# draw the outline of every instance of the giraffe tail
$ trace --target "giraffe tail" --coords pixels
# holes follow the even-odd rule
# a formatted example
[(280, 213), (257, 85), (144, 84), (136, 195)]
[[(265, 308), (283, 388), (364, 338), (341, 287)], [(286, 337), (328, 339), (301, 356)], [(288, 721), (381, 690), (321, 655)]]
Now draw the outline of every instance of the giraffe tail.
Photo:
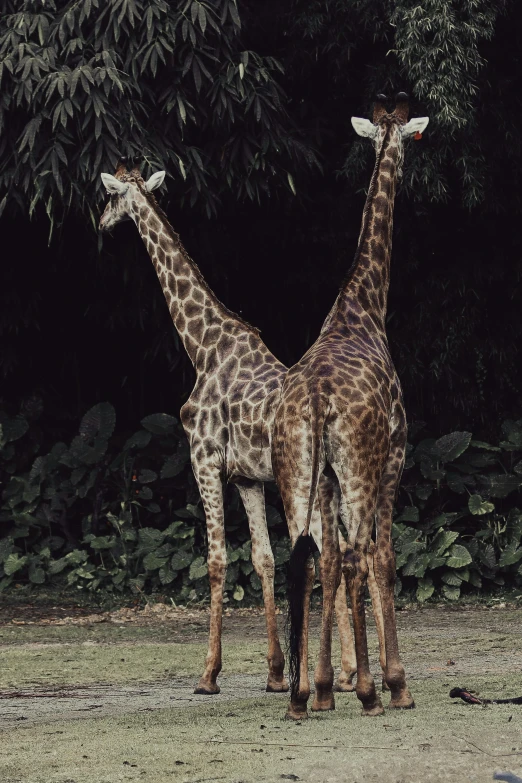
[(301, 640), (303, 628), (305, 611), (304, 603), (306, 590), (307, 576), (307, 562), (312, 554), (319, 549), (309, 532), (310, 524), (319, 480), (320, 460), (324, 422), (324, 409), (318, 394), (312, 394), (310, 407), (311, 415), (312, 450), (312, 469), (308, 509), (305, 527), (292, 549), (288, 565), (287, 582), (287, 590), (288, 612), (287, 618), (289, 673), (292, 698), (298, 698), (300, 679), (301, 651)]
[(289, 675), (292, 699), (296, 699), (299, 693), (301, 658), (301, 639), (304, 621), (304, 605), (307, 577), (307, 562), (311, 555), (318, 549), (311, 535), (302, 534), (298, 538), (292, 550), (287, 571), (287, 599), (288, 605), (286, 622), (288, 646), (287, 656), (289, 663)]
[(308, 536), (318, 486), (320, 470), (320, 461), (323, 438), (323, 433), (325, 418), (325, 406), (319, 393), (314, 391), (311, 395), (310, 403), (311, 445), (311, 459), (312, 465), (310, 489), (306, 522), (302, 535)]

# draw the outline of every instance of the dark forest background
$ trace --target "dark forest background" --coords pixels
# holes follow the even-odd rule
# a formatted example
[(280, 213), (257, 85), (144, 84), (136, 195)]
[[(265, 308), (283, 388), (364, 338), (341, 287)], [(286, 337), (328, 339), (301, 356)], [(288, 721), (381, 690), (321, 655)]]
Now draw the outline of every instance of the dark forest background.
[[(475, 495), (465, 513), (484, 518), (483, 545), (494, 543), (498, 554), (470, 552), (493, 579), (505, 546), (515, 547), (503, 565), (519, 563), (522, 516), (487, 500), (519, 491), (522, 464), (515, 463), (515, 451), (522, 448), (522, 417), (521, 310), (522, 32), (515, 0), (262, 0), (0, 0), (0, 221), (2, 241), (0, 272), (0, 393), (5, 451), (0, 469), (6, 491), (0, 522), (19, 526), (4, 539), (5, 581), (22, 569), (23, 552), (34, 552), (31, 581), (44, 580), (38, 565), (52, 557), (33, 530), (45, 520), (58, 550), (78, 547), (81, 533), (99, 537), (122, 496), (104, 490), (107, 439), (114, 429), (120, 447), (143, 418), (162, 411), (176, 417), (193, 384), (193, 371), (171, 322), (155, 273), (133, 224), (122, 224), (108, 237), (97, 234), (97, 223), (106, 198), (99, 174), (114, 171), (119, 154), (144, 156), (143, 173), (167, 169), (166, 187), (157, 196), (180, 237), (220, 300), (260, 329), (267, 346), (290, 367), (314, 341), (353, 257), (374, 157), (371, 143), (354, 135), (350, 116), (370, 117), (374, 94), (406, 91), (411, 97), (411, 115), (431, 118), (422, 140), (408, 144), (396, 206), (388, 328), (391, 351), (403, 384), (412, 436), (460, 431), (460, 437), (436, 447), (427, 463), (425, 446), (416, 451), (422, 470), (402, 499), (406, 574), (423, 580), (430, 559), (415, 571), (416, 524), (427, 503), (425, 535), (439, 551), (438, 526), (456, 521), (433, 515), (449, 507), (441, 492), (440, 463), (457, 460), (457, 471), (500, 470), (496, 479), (470, 479), (469, 488), (454, 480), (448, 491)], [(82, 427), (99, 443), (100, 477), (91, 477), (80, 494), (80, 455), (59, 450), (31, 472), (18, 496), (15, 476), (59, 440), (71, 441), (86, 410), (107, 401)], [(201, 530), (183, 569), (196, 562), (194, 580), (203, 576), (204, 529), (187, 460), (171, 498)], [(467, 466), (458, 462), (470, 443), (469, 430), (500, 458), (475, 454)], [(173, 516), (155, 502), (154, 523), (157, 533)], [(171, 419), (164, 420), (174, 450), (182, 437)], [(460, 556), (447, 554), (453, 568), (468, 568), (460, 543)], [(128, 503), (131, 477), (127, 469), (120, 488)], [(511, 483), (499, 491), (499, 473), (509, 474)], [(448, 545), (467, 534), (464, 528), (443, 541)], [(16, 445), (28, 425), (29, 447)], [(146, 431), (161, 436), (163, 426), (154, 422)], [(463, 571), (445, 586), (455, 592)], [(242, 515), (233, 500), (228, 514)], [(64, 479), (64, 464), (75, 474)]]
[(435, 433), (462, 426), (496, 433), (502, 417), (520, 412), (521, 268), (520, 196), (522, 97), (520, 88), (522, 35), (514, 3), (449, 2), (294, 0), (191, 3), (136, 0), (4, 3), (1, 23), (0, 192), (3, 257), (0, 272), (0, 395), (10, 407), (31, 394), (42, 398), (48, 432), (66, 433), (90, 405), (108, 399), (117, 407), (119, 427), (134, 426), (143, 415), (158, 410), (176, 413), (192, 387), (192, 367), (177, 339), (153, 269), (133, 225), (125, 224), (102, 241), (94, 228), (105, 200), (98, 173), (114, 170), (118, 152), (146, 155), (145, 171), (166, 167), (169, 177), (160, 199), (176, 230), (220, 299), (259, 328), (268, 346), (288, 366), (297, 361), (315, 338), (353, 256), (374, 152), (352, 132), (350, 116), (369, 116), (374, 93), (406, 90), (412, 97), (412, 114), (431, 116), (423, 141), (408, 145), (403, 182), (397, 199), (388, 326), (391, 349), (404, 387), (410, 420), (425, 420)]

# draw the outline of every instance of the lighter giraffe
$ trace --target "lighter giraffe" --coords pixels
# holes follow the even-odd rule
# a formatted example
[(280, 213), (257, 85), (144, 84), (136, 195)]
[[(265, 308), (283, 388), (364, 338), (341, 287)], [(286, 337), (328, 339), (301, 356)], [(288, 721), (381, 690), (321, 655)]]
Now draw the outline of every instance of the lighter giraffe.
[(373, 122), (353, 117), (352, 123), (358, 134), (373, 138), (377, 158), (367, 197), (355, 259), (333, 307), (325, 321), (320, 336), (301, 361), (287, 372), (276, 416), (273, 443), (273, 466), (294, 545), (289, 566), (289, 590), (291, 629), (291, 700), (286, 717), (294, 720), (306, 717), (310, 686), (308, 674), (307, 640), (310, 582), (307, 565), (314, 546), (310, 522), (316, 493), (319, 486), (323, 522), (321, 564), (323, 607), (320, 653), (314, 676), (316, 689), (313, 710), (334, 709), (331, 643), (333, 605), (341, 578), (341, 556), (336, 531), (338, 512), (348, 532), (348, 546), (342, 558), (342, 565), (351, 601), (357, 665), (357, 695), (363, 706), (363, 715), (378, 715), (384, 711), (369, 668), (364, 603), (373, 528), (377, 525), (373, 564), (382, 610), (381, 664), (384, 668), (384, 679), (391, 692), (390, 708), (409, 708), (414, 706), (399, 656), (394, 605), (395, 559), (391, 537), (393, 505), (404, 462), (407, 431), (400, 384), (388, 348), (385, 325), (390, 266), (395, 189), (402, 163), (404, 138), (415, 133), (419, 137), (429, 118), (419, 118), (407, 122), (408, 110), (407, 95), (399, 93), (395, 110), (388, 114), (381, 99), (375, 104)]
[[(181, 409), (181, 420), (189, 440), (192, 466), (205, 510), (208, 538), (208, 566), (211, 589), (211, 603), (209, 645), (204, 671), (195, 693), (214, 694), (220, 691), (217, 680), (222, 664), (221, 634), (226, 558), (223, 500), (223, 482), (236, 483), (247, 514), (252, 542), (252, 561), (262, 585), (268, 640), (268, 691), (285, 691), (289, 688), (283, 674), (284, 660), (278, 636), (274, 595), (274, 561), (266, 523), (263, 482), (272, 481), (271, 444), (275, 408), (287, 370), (271, 353), (260, 339), (258, 331), (226, 308), (208, 287), (195, 263), (190, 259), (151, 192), (162, 184), (165, 172), (157, 172), (146, 183), (138, 170), (119, 165), (115, 175), (101, 174), (110, 199), (100, 220), (100, 230), (109, 230), (122, 220), (131, 219), (135, 222), (156, 270), (173, 321), (196, 372), (196, 382), (189, 399)], [(341, 672), (337, 685), (338, 690), (353, 691), (352, 679), (355, 673), (355, 656), (344, 590), (339, 593), (336, 608), (342, 647)], [(316, 513), (314, 527), (320, 539), (321, 523)]]

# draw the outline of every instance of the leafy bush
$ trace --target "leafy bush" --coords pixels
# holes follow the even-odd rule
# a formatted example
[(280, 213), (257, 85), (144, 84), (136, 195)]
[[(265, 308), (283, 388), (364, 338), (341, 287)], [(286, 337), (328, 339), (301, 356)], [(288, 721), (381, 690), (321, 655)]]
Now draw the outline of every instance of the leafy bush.
[[(23, 453), (24, 439), (29, 431), (29, 422), (22, 414), (11, 419), (5, 414), (0, 414), (0, 477), (5, 485), (0, 506), (0, 522), (7, 533), (0, 541), (0, 592), (16, 582), (28, 581), (36, 585), (51, 581), (94, 591), (101, 589), (109, 591), (168, 589), (184, 600), (207, 597), (208, 591), (205, 520), (189, 461), (188, 443), (177, 419), (165, 413), (149, 415), (142, 420), (140, 429), (121, 443), (113, 434), (116, 420), (114, 408), (108, 403), (100, 403), (87, 412), (81, 422), (78, 435), (68, 445), (59, 441), (47, 455), (37, 456), (26, 473), (16, 473), (16, 457)], [(245, 515), (236, 497), (230, 501), (227, 513), (227, 530), (233, 546), (229, 545), (226, 590), (239, 601), (246, 595), (256, 600), (261, 598), (261, 586), (251, 562), (251, 547)], [(275, 545), (276, 561), (280, 564), (288, 558), (289, 546), (279, 529), (282, 540)], [(284, 528), (278, 510), (268, 505), (268, 516), (271, 527)]]
[(393, 535), (397, 559), (397, 595), (404, 587), (415, 586), (418, 600), (425, 601), (438, 588), (447, 599), (457, 600), (466, 585), (477, 588), (522, 583), (522, 511), (512, 503), (519, 502), (522, 482), (522, 419), (518, 421), (506, 420), (502, 426), (503, 438), (498, 446), (472, 439), (470, 432), (455, 432), (438, 439), (423, 439), (414, 447), (409, 445), (400, 495), (409, 499), (394, 521)]
[[(140, 429), (125, 439), (114, 434), (116, 415), (110, 403), (100, 403), (86, 413), (71, 444), (59, 442), (46, 454), (37, 456), (38, 446), (30, 405), (14, 418), (0, 412), (0, 522), (5, 534), (0, 540), (0, 592), (21, 581), (38, 585), (51, 582), (94, 591), (170, 592), (183, 602), (208, 598), (205, 519), (190, 466), (188, 444), (177, 418), (160, 412), (143, 418)], [(499, 446), (472, 439), (470, 432), (454, 432), (438, 439), (424, 438), (409, 447), (393, 530), (397, 562), (397, 594), (414, 591), (419, 602), (439, 593), (455, 601), (463, 589), (522, 584), (522, 512), (519, 508), (522, 479), (522, 421), (504, 421)], [(261, 585), (251, 563), (251, 544), (245, 514), (237, 494), (231, 487), (226, 496), (226, 516), (228, 565), (225, 589), (229, 601), (262, 600)], [(276, 562), (276, 593), (283, 596), (289, 545), (286, 528), (278, 510), (273, 488), (267, 487), (267, 516)], [(421, 428), (412, 431), (414, 441)]]

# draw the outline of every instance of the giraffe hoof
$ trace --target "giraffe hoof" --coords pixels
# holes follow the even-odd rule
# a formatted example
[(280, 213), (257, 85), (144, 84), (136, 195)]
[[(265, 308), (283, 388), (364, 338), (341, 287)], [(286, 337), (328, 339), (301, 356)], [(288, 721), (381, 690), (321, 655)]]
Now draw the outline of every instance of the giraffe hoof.
[(335, 700), (332, 692), (331, 694), (326, 694), (322, 697), (315, 696), (313, 704), (311, 710), (315, 712), (327, 711), (331, 711), (335, 710)]
[(215, 683), (209, 683), (201, 679), (194, 691), (195, 694), (204, 695), (215, 695), (220, 693), (220, 687)]
[(280, 693), (281, 692), (288, 692), (289, 688), (289, 685), (286, 678), (279, 679), (273, 678), (269, 676), (266, 688), (266, 692)]
[(308, 719), (308, 714), (306, 708), (302, 711), (298, 710), (294, 710), (290, 706), (285, 716), (285, 720), (292, 721), (299, 721), (303, 720)]
[(349, 680), (345, 680), (340, 678), (335, 684), (333, 688), (334, 692), (355, 692), (355, 685)]
[(408, 693), (398, 698), (392, 698), (388, 706), (389, 709), (415, 709), (415, 703), (413, 697)]
[(370, 717), (374, 717), (379, 716), (384, 714), (384, 709), (379, 700), (375, 705), (371, 707), (367, 707), (363, 706), (362, 712), (362, 716)]

